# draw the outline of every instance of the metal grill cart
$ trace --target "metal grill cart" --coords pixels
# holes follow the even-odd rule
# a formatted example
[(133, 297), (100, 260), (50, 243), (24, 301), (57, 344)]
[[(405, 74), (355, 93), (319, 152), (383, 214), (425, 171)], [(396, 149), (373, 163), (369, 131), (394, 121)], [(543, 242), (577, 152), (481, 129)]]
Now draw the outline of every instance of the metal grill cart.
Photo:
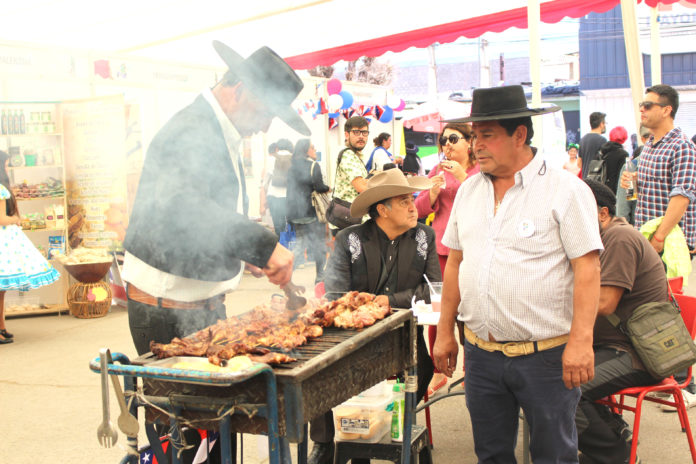
[[(117, 355), (124, 365), (109, 365), (109, 373), (124, 375), (127, 391), (133, 397), (138, 376), (143, 381), (131, 406), (132, 413), (139, 407), (146, 408), (146, 424), (161, 423), (175, 425), (182, 420), (194, 424), (198, 429), (220, 430), (221, 440), (229, 438), (229, 432), (260, 434), (267, 433), (270, 424), (269, 447), (272, 464), (279, 463), (278, 445), (273, 436), (275, 428), (284, 441), (298, 444), (298, 463), (305, 464), (307, 459), (307, 423), (357, 394), (387, 378), (407, 370), (404, 436), (411, 436), (411, 429), (415, 419), (416, 381), (416, 324), (410, 310), (395, 312), (372, 326), (358, 331), (326, 327), (323, 335), (294, 350), (291, 354), (297, 361), (268, 368), (256, 367), (244, 376), (219, 386), (214, 383), (217, 374), (152, 367), (154, 356), (151, 352), (134, 360), (131, 366), (123, 355)], [(236, 407), (239, 412), (257, 410), (256, 414), (227, 414), (222, 422), (218, 411)], [(410, 448), (408, 440), (404, 440), (402, 462), (410, 463)], [(153, 436), (147, 435), (153, 447), (160, 441), (152, 428)], [(99, 372), (98, 359), (89, 363), (92, 371)], [(272, 418), (277, 405), (277, 421)]]

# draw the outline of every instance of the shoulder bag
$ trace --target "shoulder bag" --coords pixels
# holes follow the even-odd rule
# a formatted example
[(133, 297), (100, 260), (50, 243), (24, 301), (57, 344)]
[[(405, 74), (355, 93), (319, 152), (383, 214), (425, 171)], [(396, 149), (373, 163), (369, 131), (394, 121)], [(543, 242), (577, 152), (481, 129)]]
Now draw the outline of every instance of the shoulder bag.
[[(316, 213), (317, 219), (320, 223), (327, 223), (327, 210), (330, 203), (328, 192), (320, 193), (312, 190), (311, 197), (311, 201)], [(313, 161), (310, 170), (310, 176), (313, 180), (313, 171), (317, 161)]]
[(696, 346), (682, 319), (678, 305), (670, 290), (671, 301), (646, 303), (637, 307), (627, 320), (623, 321), (614, 313), (605, 316), (613, 326), (617, 328), (628, 337), (648, 372), (656, 379), (663, 379), (686, 369), (696, 362)]
[[(327, 209), (326, 216), (328, 222), (339, 229), (343, 229), (353, 225), (359, 224), (362, 222), (362, 218), (353, 218), (350, 214), (351, 202), (335, 197), (335, 187), (334, 189), (331, 200)], [(346, 148), (339, 153), (337, 160), (336, 175), (333, 179), (337, 179), (337, 173), (343, 154), (348, 149)]]

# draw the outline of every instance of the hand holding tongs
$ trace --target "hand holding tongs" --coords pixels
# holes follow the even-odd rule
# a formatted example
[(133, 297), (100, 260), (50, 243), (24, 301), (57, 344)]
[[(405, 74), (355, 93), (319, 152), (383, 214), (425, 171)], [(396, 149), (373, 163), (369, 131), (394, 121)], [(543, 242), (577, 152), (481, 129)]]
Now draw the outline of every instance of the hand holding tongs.
[(283, 290), (288, 299), (286, 303), (286, 307), (288, 310), (295, 311), (303, 307), (307, 304), (307, 299), (300, 295), (305, 292), (305, 287), (296, 285), (289, 281), (286, 285), (282, 287)]

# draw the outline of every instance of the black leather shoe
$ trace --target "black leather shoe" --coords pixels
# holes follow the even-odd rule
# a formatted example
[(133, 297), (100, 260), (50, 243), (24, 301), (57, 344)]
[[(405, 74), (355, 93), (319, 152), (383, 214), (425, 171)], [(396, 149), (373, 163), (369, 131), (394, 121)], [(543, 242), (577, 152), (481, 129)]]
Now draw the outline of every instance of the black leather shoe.
[(310, 455), (308, 458), (308, 464), (333, 464), (334, 460), (334, 454), (335, 446), (333, 442), (327, 443), (321, 443), (315, 442)]

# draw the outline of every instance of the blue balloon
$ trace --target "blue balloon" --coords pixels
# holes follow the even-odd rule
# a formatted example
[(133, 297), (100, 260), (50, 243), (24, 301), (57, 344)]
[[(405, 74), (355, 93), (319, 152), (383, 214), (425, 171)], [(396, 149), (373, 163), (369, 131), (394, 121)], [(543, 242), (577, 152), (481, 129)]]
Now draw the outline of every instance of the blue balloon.
[(393, 117), (393, 110), (392, 108), (388, 106), (384, 106), (383, 109), (384, 109), (383, 113), (379, 119), (379, 121), (383, 123), (387, 123), (391, 121)]
[(343, 104), (340, 109), (348, 109), (352, 106), (354, 99), (350, 92), (344, 90), (338, 93), (343, 99)]
[(339, 114), (339, 112), (334, 112), (336, 113), (328, 113), (328, 117), (333, 118), (338, 118)]

